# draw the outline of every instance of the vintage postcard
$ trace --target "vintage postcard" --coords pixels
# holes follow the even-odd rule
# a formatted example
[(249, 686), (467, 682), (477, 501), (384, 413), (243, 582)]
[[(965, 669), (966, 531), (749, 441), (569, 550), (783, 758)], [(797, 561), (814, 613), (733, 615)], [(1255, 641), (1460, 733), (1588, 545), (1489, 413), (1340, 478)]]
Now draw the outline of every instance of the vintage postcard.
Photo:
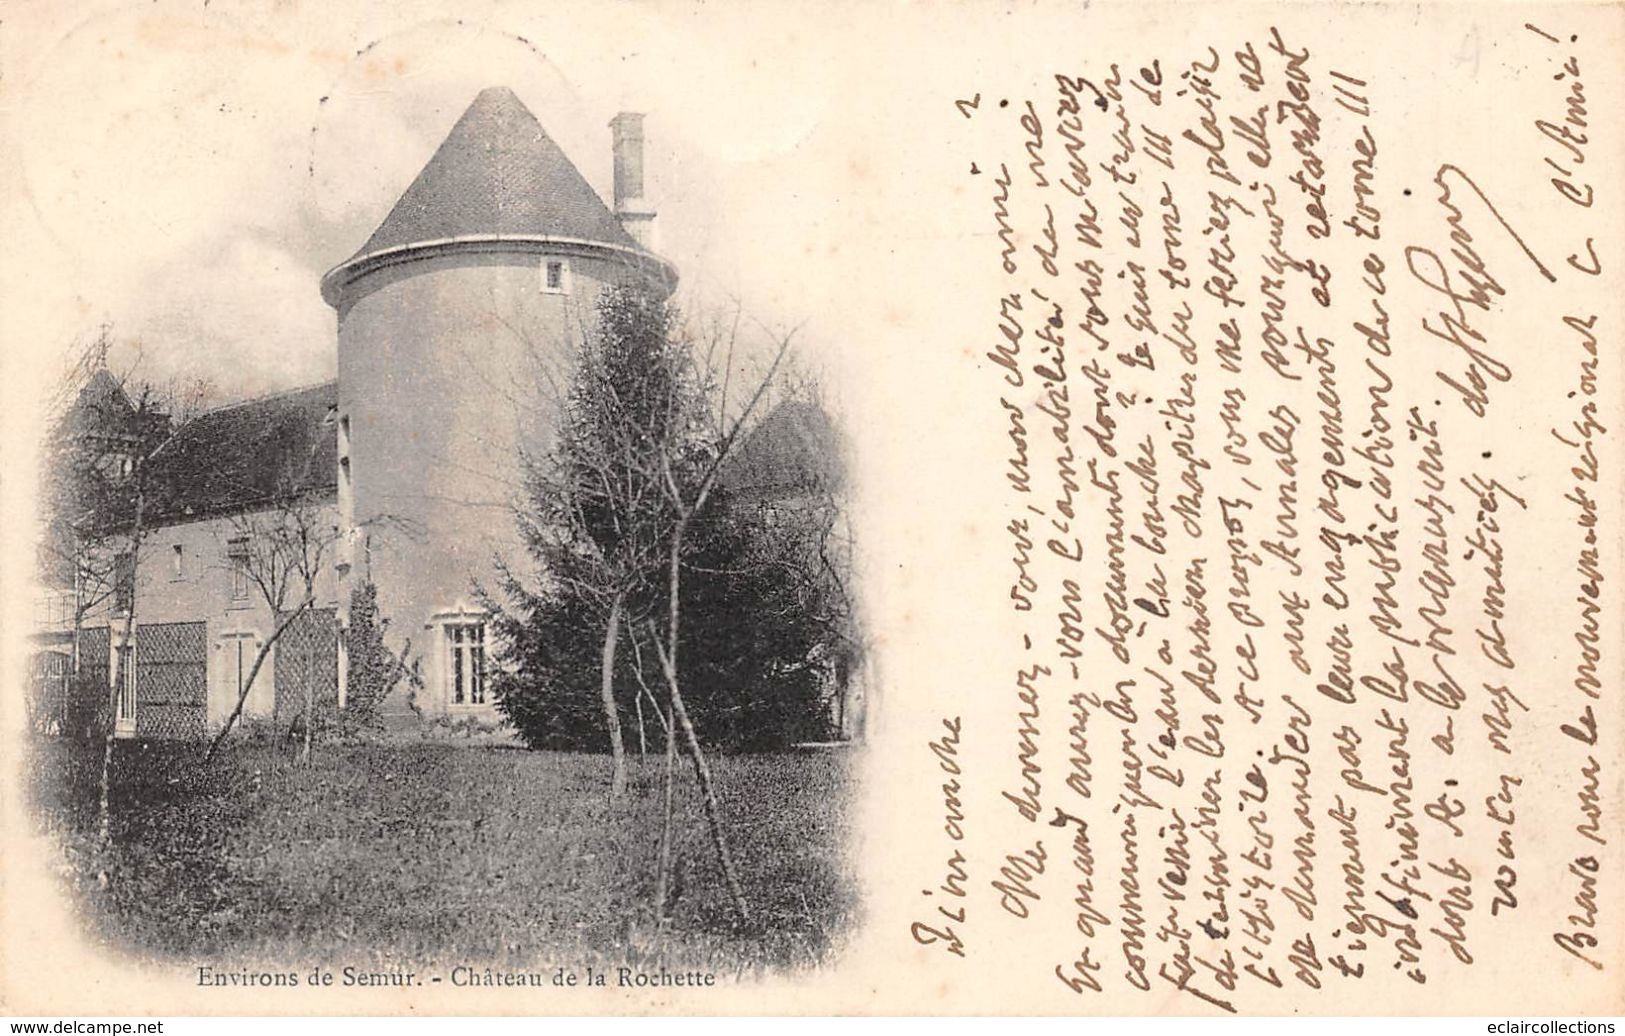
[(1625, 1010), (1623, 460), (1625, 425), (1625, 5), (1601, 3), (618, 2), (9, 2), (0, 13), (0, 331), (4, 336), (4, 789), (0, 1007), (12, 1015), (1034, 1014), (1610, 1016)]

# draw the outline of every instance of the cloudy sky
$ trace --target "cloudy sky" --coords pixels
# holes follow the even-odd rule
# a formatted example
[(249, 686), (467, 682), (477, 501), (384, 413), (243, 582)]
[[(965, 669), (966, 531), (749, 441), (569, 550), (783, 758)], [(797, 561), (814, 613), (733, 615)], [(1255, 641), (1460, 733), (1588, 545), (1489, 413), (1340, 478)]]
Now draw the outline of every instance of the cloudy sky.
[(830, 202), (815, 143), (840, 84), (829, 81), (834, 63), (792, 34), (754, 35), (750, 48), (717, 45), (753, 27), (706, 8), (616, 8), (468, 3), (447, 19), (444, 5), (402, 4), (387, 13), (344, 4), (92, 3), (69, 15), (40, 3), (7, 24), (8, 128), (20, 147), (9, 159), (9, 239), (20, 246), (5, 270), (10, 329), (28, 328), (30, 353), (47, 357), (106, 321), (122, 344), (139, 343), (148, 376), (206, 376), (223, 400), (329, 378), (334, 373), (334, 315), (317, 294), (318, 278), (363, 243), (480, 88), (499, 83), (515, 89), (603, 197), (610, 193), (609, 119), (620, 109), (646, 111), (651, 197), (660, 212), (658, 248), (679, 264), (687, 290), (715, 299), (733, 296), (769, 325), (809, 324), (810, 340), (839, 334), (819, 321), (822, 290), (803, 261), (839, 248), (828, 224), (806, 201)]
[[(1064, 49), (1067, 35), (1023, 22), (957, 17), (956, 2), (844, 0), (637, 0), (392, 0), (5, 0), (0, 41), (0, 487), (8, 500), (0, 524), (25, 522), (44, 400), (73, 344), (108, 323), (126, 353), (138, 342), (144, 379), (205, 378), (217, 403), (328, 379), (336, 372), (335, 314), (319, 298), (319, 277), (363, 244), (481, 88), (512, 87), (603, 197), (611, 187), (610, 120), (619, 110), (645, 111), (650, 201), (659, 209), (659, 250), (680, 267), (687, 308), (704, 313), (737, 298), (751, 318), (780, 331), (794, 327), (802, 366), (820, 376), (826, 401), (848, 439), (856, 512), (892, 516), (864, 534), (865, 551), (922, 553), (932, 566), (962, 552), (959, 523), (920, 520), (964, 501), (966, 469), (997, 461), (998, 440), (968, 440), (966, 393), (984, 387), (972, 347), (997, 285), (986, 276), (992, 229), (973, 231), (986, 203), (964, 160), (970, 125), (952, 102), (1012, 74), (993, 57), (1045, 39)], [(906, 584), (914, 569), (886, 568)]]

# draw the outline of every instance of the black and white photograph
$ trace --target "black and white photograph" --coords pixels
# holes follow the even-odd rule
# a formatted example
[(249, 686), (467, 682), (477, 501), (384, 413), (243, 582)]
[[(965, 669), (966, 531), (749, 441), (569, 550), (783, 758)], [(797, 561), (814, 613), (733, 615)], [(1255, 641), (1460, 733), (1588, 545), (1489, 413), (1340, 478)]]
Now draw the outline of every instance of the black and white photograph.
[[(238, 126), (231, 154), (199, 140), (215, 197), (181, 197), (134, 220), (185, 219), (193, 232), (114, 256), (124, 284), (84, 291), (84, 325), (43, 355), (59, 361), (41, 457), (36, 605), (29, 639), (25, 789), (30, 816), (89, 940), (116, 955), (189, 968), (200, 987), (286, 982), (284, 973), (342, 959), (361, 985), (548, 986), (563, 963), (587, 981), (662, 987), (820, 968), (840, 953), (863, 908), (847, 846), (869, 692), (842, 424), (804, 312), (704, 263), (709, 234), (721, 232), (707, 210), (729, 199), (662, 128), (658, 95), (641, 111), (572, 88), (538, 46), (521, 37), (459, 22), (369, 43), (342, 60), (330, 86), (266, 98), (223, 78), (175, 117)], [(182, 150), (134, 170), (97, 140), (44, 141), (20, 156), (46, 217), (70, 218), (94, 188), (60, 180), (64, 164), (89, 163), (86, 176), (164, 176)], [(80, 82), (87, 71), (71, 64), (42, 74)], [(663, 204), (701, 189), (720, 192), (704, 203)], [(673, 255), (698, 256), (693, 283)], [(120, 123), (113, 97), (93, 117)]]
[(1604, 1036), (1625, 1022), (1624, 624), (1625, 6), (1608, 0), (1010, 0), (0, 0), (0, 1013), (39, 1036), (202, 1036), (215, 1030), (547, 1027), (557, 1018), (653, 1017), (714, 1036), (716, 1019), (1052, 1019), (1143, 1036), (1244, 1017), (1249, 1028)]

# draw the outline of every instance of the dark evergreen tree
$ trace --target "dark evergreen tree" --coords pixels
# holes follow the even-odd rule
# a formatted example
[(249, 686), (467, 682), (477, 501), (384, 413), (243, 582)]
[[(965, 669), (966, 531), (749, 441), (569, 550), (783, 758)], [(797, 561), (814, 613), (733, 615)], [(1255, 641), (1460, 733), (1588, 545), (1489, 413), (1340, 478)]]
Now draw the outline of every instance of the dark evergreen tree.
[[(626, 725), (643, 697), (645, 725), (663, 731), (654, 713), (664, 707), (664, 685), (654, 639), (665, 626), (668, 587), (667, 554), (677, 517), (666, 477), (679, 482), (678, 500), (705, 478), (723, 444), (715, 440), (708, 417), (716, 403), (675, 336), (676, 316), (666, 300), (646, 291), (621, 287), (604, 293), (596, 335), (584, 346), (551, 454), (527, 460), (527, 495), (517, 520), (535, 573), (529, 579), (505, 567), (497, 594), (489, 596), (502, 664), (492, 683), (500, 706), (530, 746), (600, 751), (612, 747), (611, 717)], [(801, 536), (788, 536), (765, 507), (740, 505), (721, 487), (711, 494), (684, 541), (679, 666), (696, 729), (707, 745), (756, 751), (827, 735), (816, 656), (831, 614), (808, 570), (818, 562)]]

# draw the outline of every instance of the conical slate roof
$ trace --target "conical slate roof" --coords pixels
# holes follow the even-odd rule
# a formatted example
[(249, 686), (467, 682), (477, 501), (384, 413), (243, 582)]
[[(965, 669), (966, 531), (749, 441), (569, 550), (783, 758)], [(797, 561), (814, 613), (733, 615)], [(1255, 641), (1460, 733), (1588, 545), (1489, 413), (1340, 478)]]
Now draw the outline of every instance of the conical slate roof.
[(520, 99), (506, 86), (484, 89), (459, 119), (437, 151), (354, 259), (391, 248), (474, 235), (529, 235), (580, 240), (642, 250)]

